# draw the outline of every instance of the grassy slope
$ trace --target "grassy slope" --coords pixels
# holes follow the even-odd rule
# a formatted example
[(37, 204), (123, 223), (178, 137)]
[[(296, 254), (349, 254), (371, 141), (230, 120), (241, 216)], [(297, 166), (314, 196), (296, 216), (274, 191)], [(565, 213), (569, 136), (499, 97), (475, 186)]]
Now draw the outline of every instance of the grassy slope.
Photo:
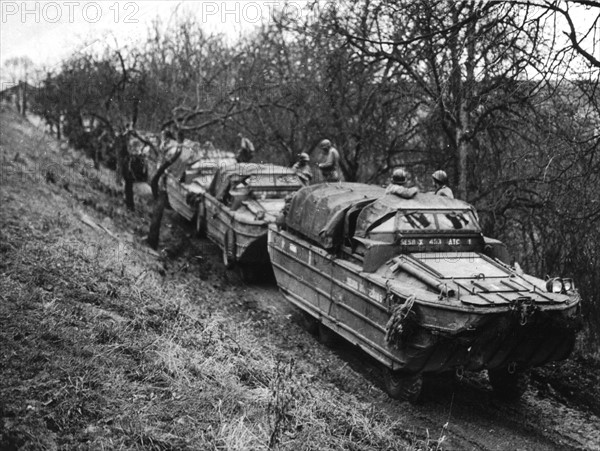
[[(2, 111), (0, 143), (2, 152), (0, 267), (0, 449), (245, 449), (415, 449), (429, 446), (415, 438), (410, 426), (373, 409), (368, 401), (336, 388), (332, 378), (315, 377), (316, 372), (328, 370), (322, 356), (312, 354), (310, 342), (286, 343), (285, 335), (291, 324), (273, 324), (266, 312), (253, 313), (243, 307), (247, 300), (241, 287), (228, 288), (205, 260), (177, 265), (163, 255), (151, 255), (141, 241), (149, 206), (141, 202), (136, 213), (126, 213), (115, 185), (107, 174), (93, 173), (88, 163), (8, 112)], [(299, 352), (309, 356), (300, 362), (290, 357)], [(178, 247), (198, 246), (191, 241)]]

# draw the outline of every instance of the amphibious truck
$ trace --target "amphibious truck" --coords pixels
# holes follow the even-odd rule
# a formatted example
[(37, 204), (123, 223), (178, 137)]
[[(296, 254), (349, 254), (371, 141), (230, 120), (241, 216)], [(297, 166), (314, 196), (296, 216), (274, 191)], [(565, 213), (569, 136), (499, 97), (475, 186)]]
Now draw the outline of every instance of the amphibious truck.
[(579, 319), (580, 299), (571, 279), (542, 280), (523, 273), (510, 266), (505, 247), (498, 241), (485, 238), (478, 223), (477, 213), (469, 203), (428, 193), (419, 193), (408, 199), (386, 193), (382, 187), (351, 183), (313, 185), (299, 190), (289, 202), (284, 220), (269, 226), (268, 249), (277, 282), (284, 296), (305, 314), (305, 323), (325, 337), (333, 333), (356, 345), (382, 364), (387, 393), (392, 397), (414, 402), (420, 398), (423, 374), (432, 373), (487, 370), (492, 389), (506, 398), (519, 398), (526, 387), (528, 369), (545, 363), (566, 358), (573, 348)]
[(196, 195), (197, 215), (197, 228), (200, 235), (206, 235), (221, 248), (225, 266), (229, 268), (237, 265), (245, 282), (254, 282), (267, 272), (269, 261), (267, 249), (267, 229), (269, 224), (275, 222), (279, 213), (284, 206), (285, 198), (303, 186), (297, 174), (290, 168), (269, 164), (239, 163), (218, 168), (206, 192)]

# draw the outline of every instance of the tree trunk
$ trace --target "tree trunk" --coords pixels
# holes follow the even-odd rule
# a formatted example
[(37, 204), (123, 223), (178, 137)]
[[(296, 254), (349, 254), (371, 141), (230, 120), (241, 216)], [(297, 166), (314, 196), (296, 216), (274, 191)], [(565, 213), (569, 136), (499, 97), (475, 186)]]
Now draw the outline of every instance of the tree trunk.
[(117, 136), (115, 140), (115, 151), (117, 159), (117, 183), (119, 184), (123, 179), (125, 183), (125, 199), (127, 208), (132, 211), (135, 209), (133, 191), (133, 185), (135, 178), (132, 170), (131, 169), (130, 158), (128, 150), (128, 135), (125, 133)]
[(117, 150), (116, 157), (116, 166), (115, 177), (115, 181), (117, 185), (121, 185), (123, 180), (122, 179), (122, 173), (123, 163), (119, 152)]
[(150, 227), (149, 233), (147, 239), (148, 244), (155, 250), (158, 248), (159, 241), (160, 229), (163, 213), (167, 203), (167, 195), (165, 191), (161, 191), (156, 199), (153, 210)]
[(27, 83), (20, 80), (19, 85), (19, 94), (20, 98), (19, 111), (22, 116), (26, 116), (27, 104)]
[(159, 184), (160, 186), (160, 180), (163, 175), (168, 167), (174, 163), (180, 156), (183, 148), (179, 145), (174, 155), (167, 161), (163, 162), (153, 177), (150, 184), (152, 192), (153, 198), (156, 199), (158, 198), (160, 189)]
[(94, 142), (94, 170), (98, 170), (100, 166), (100, 158), (101, 148), (104, 146), (100, 143), (96, 142), (95, 144)]
[(133, 211), (135, 210), (134, 194), (133, 189), (134, 180), (130, 171), (129, 170), (125, 180), (125, 200), (128, 210)]
[(116, 177), (115, 180), (118, 186), (122, 184), (123, 178), (123, 173), (125, 164), (124, 160), (127, 153), (126, 144), (124, 140), (123, 136), (119, 135), (115, 138), (114, 147), (115, 154), (116, 160), (116, 169), (115, 173)]
[[(468, 126), (468, 117), (466, 111), (465, 88), (465, 83), (463, 79), (463, 72), (460, 58), (462, 54), (463, 49), (459, 42), (460, 32), (460, 28), (452, 33), (451, 43), (452, 73), (450, 78), (452, 97), (453, 97), (454, 131), (453, 136), (456, 155), (455, 165), (457, 182), (456, 197), (466, 200), (467, 196), (467, 180), (468, 174), (467, 170), (468, 158), (468, 145), (465, 141), (465, 132)], [(459, 11), (455, 6), (452, 10), (453, 20), (455, 24), (459, 22)]]
[[(456, 141), (458, 161), (458, 169), (457, 198), (465, 200), (467, 199), (467, 177), (468, 153), (468, 145), (463, 138), (464, 134), (464, 131), (462, 127), (457, 127), (456, 134)], [(464, 108), (461, 107), (461, 116), (462, 114), (461, 123), (464, 119)]]

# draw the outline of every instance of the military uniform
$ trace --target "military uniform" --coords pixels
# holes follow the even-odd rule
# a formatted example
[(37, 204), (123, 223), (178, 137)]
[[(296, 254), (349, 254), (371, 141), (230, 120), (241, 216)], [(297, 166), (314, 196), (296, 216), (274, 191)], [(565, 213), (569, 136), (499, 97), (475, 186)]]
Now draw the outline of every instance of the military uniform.
[(339, 152), (334, 147), (330, 147), (327, 152), (326, 156), (325, 161), (319, 164), (319, 168), (323, 176), (325, 182), (336, 182), (340, 181), (339, 168), (339, 158), (340, 160)]
[(409, 199), (415, 196), (419, 192), (418, 188), (414, 187), (408, 188), (402, 185), (391, 183), (386, 188), (386, 194), (393, 194), (406, 199)]
[(454, 197), (452, 190), (447, 185), (443, 185), (435, 191), (435, 194), (441, 196), (451, 198), (453, 199)]
[(236, 158), (239, 163), (250, 162), (253, 158), (255, 150), (254, 146), (249, 139), (245, 137), (241, 137), (240, 149), (237, 154)]
[(309, 185), (311, 180), (313, 176), (312, 171), (307, 163), (303, 161), (298, 161), (291, 167), (296, 173), (304, 185)]

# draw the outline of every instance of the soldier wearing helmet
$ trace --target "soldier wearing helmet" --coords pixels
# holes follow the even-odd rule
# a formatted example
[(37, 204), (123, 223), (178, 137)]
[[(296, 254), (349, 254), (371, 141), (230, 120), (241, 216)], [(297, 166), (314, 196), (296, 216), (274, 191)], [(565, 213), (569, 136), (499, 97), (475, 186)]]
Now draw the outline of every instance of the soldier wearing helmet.
[(238, 163), (249, 162), (253, 159), (255, 150), (253, 143), (246, 137), (245, 137), (240, 133), (237, 134), (238, 138), (240, 138), (240, 147), (236, 155), (236, 159)]
[(325, 182), (335, 182), (340, 181), (339, 168), (339, 158), (340, 160), (339, 152), (332, 145), (328, 139), (324, 139), (319, 143), (319, 147), (322, 151), (324, 159), (318, 166), (323, 176)]
[(454, 198), (453, 192), (452, 192), (451, 188), (447, 186), (448, 181), (448, 177), (445, 171), (441, 170), (437, 170), (432, 174), (432, 178), (434, 182), (435, 188), (435, 194), (441, 196), (450, 198)]
[(393, 194), (406, 199), (409, 199), (415, 196), (419, 192), (418, 188), (414, 187), (406, 187), (408, 176), (408, 174), (406, 170), (402, 168), (398, 168), (393, 171), (391, 183), (386, 187), (386, 194)]
[(298, 155), (298, 159), (296, 163), (291, 167), (296, 173), (302, 182), (305, 186), (309, 185), (312, 179), (313, 175), (311, 169), (309, 165), (310, 159), (308, 154), (303, 152)]

